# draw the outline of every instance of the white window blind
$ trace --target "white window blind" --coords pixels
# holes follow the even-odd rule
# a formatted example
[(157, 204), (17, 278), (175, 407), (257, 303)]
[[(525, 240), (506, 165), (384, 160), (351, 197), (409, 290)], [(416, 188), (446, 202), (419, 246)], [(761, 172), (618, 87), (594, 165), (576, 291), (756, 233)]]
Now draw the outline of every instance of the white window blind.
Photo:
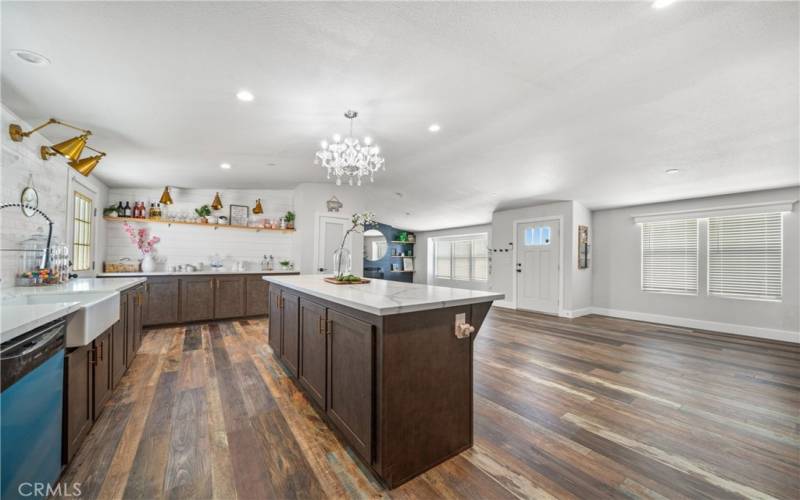
[(782, 294), (782, 213), (770, 213), (766, 214), (717, 217), (709, 218), (708, 277), (708, 293), (712, 295), (721, 295), (734, 297), (779, 300)]
[(434, 274), (435, 278), (465, 281), (484, 281), (488, 279), (488, 252), (487, 248), (488, 242), (486, 233), (478, 235), (442, 237), (435, 239)]
[(641, 286), (643, 291), (669, 293), (696, 294), (698, 289), (698, 219), (674, 220), (643, 223), (641, 227), (642, 245), (642, 257)]

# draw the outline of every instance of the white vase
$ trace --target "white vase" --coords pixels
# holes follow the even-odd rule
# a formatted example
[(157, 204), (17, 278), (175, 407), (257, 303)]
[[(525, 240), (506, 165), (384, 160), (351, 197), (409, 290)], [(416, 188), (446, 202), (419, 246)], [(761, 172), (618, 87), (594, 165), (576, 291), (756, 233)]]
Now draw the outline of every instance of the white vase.
[(142, 272), (149, 273), (154, 272), (156, 267), (156, 263), (151, 253), (147, 253), (149, 254), (145, 254), (141, 262), (141, 268)]

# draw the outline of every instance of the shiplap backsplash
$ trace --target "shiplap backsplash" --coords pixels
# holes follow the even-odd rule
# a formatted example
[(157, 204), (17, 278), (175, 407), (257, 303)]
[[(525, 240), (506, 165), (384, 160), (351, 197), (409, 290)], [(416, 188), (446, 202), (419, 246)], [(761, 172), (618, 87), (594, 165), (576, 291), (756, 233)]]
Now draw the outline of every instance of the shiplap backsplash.
[[(186, 264), (209, 263), (210, 257), (217, 254), (224, 259), (226, 267), (231, 267), (238, 261), (245, 261), (249, 269), (256, 269), (264, 255), (273, 255), (277, 261), (284, 259), (296, 261), (295, 234), (265, 231), (259, 232), (231, 229), (214, 229), (207, 227), (142, 223), (135, 223), (134, 227), (145, 227), (150, 235), (157, 235), (161, 240), (156, 246), (157, 270), (168, 270), (172, 266)], [(249, 206), (251, 211), (257, 197), (261, 199), (265, 214), (256, 217), (279, 218), (293, 208), (293, 190), (234, 190), (219, 190), (223, 208), (213, 214), (229, 216), (230, 204)], [(103, 222), (106, 226), (106, 261), (117, 261), (122, 258), (140, 259), (138, 252), (131, 243), (120, 222)], [(174, 204), (166, 208), (171, 213), (194, 213), (194, 209), (212, 202), (216, 190), (184, 189), (170, 188)], [(144, 201), (149, 209), (150, 202), (157, 204), (163, 189), (114, 189), (109, 190), (109, 204), (116, 204), (120, 201), (125, 202)]]

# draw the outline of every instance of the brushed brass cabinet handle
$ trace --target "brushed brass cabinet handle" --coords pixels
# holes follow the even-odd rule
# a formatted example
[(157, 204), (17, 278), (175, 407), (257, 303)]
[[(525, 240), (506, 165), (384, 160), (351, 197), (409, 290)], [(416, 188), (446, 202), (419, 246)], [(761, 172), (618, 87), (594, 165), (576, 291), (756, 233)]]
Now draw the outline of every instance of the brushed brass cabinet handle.
[(99, 360), (102, 361), (103, 361), (103, 350), (104, 342), (100, 342), (99, 347)]
[(323, 317), (320, 317), (318, 321), (318, 331), (320, 335), (324, 335), (325, 333), (325, 321)]
[(327, 323), (327, 328), (326, 333), (329, 334), (333, 334), (333, 324), (332, 320), (328, 319), (326, 323)]

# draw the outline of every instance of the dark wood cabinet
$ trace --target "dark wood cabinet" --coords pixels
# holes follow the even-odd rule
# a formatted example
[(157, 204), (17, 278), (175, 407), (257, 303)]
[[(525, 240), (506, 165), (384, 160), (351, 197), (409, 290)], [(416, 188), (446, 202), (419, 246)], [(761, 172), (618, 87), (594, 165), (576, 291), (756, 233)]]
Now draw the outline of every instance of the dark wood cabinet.
[(65, 354), (65, 396), (64, 419), (64, 442), (63, 453), (64, 463), (68, 463), (73, 458), (92, 426), (93, 420), (93, 347), (92, 344), (70, 350)]
[(214, 279), (215, 296), (214, 297), (214, 319), (220, 319), (240, 317), (245, 316), (245, 280), (243, 276), (225, 276)]
[(181, 307), (180, 308), (180, 321), (185, 322), (207, 320), (214, 318), (214, 284), (215, 278), (206, 276), (200, 277), (183, 277), (179, 280), (180, 286)]
[(268, 293), (269, 299), (269, 311), (268, 342), (277, 358), (281, 355), (282, 331), (282, 321), (281, 294), (280, 290), (276, 288), (270, 288)]
[(281, 356), (289, 370), (293, 375), (297, 376), (299, 363), (299, 344), (300, 340), (299, 323), (299, 296), (286, 291), (282, 291), (281, 296), (282, 318), (282, 333)]
[(134, 355), (138, 350), (141, 345), (144, 334), (144, 309), (145, 299), (144, 286), (140, 285), (133, 289), (132, 293), (134, 294), (134, 336), (135, 342)]
[(327, 377), (328, 381), (327, 400), (327, 413), (342, 433), (347, 436), (358, 453), (367, 460), (371, 460), (372, 433), (373, 325), (328, 308), (327, 335)]
[(147, 282), (144, 286), (144, 317), (143, 324), (148, 326), (153, 325), (170, 324), (179, 322), (179, 283), (177, 278), (169, 277), (157, 278), (148, 278)]
[(327, 398), (326, 347), (326, 307), (301, 297), (300, 302), (300, 362), (298, 372), (298, 381), (306, 388), (311, 399), (316, 402), (323, 411), (327, 409), (326, 402)]
[(94, 367), (93, 372), (93, 419), (97, 420), (101, 413), (104, 405), (110, 397), (112, 388), (111, 373), (110, 343), (112, 328), (97, 337), (93, 342), (93, 363)]
[(120, 319), (112, 326), (110, 340), (111, 384), (112, 389), (116, 388), (125, 372), (127, 367), (126, 334), (127, 301), (124, 292), (121, 296), (120, 309)]
[(268, 297), (269, 285), (260, 275), (256, 276), (247, 276), (245, 283), (245, 316), (267, 315), (269, 311)]
[(135, 295), (132, 290), (128, 290), (120, 297), (126, 302), (125, 327), (126, 363), (126, 368), (131, 366), (137, 350), (137, 343), (135, 338), (136, 334), (136, 312)]

